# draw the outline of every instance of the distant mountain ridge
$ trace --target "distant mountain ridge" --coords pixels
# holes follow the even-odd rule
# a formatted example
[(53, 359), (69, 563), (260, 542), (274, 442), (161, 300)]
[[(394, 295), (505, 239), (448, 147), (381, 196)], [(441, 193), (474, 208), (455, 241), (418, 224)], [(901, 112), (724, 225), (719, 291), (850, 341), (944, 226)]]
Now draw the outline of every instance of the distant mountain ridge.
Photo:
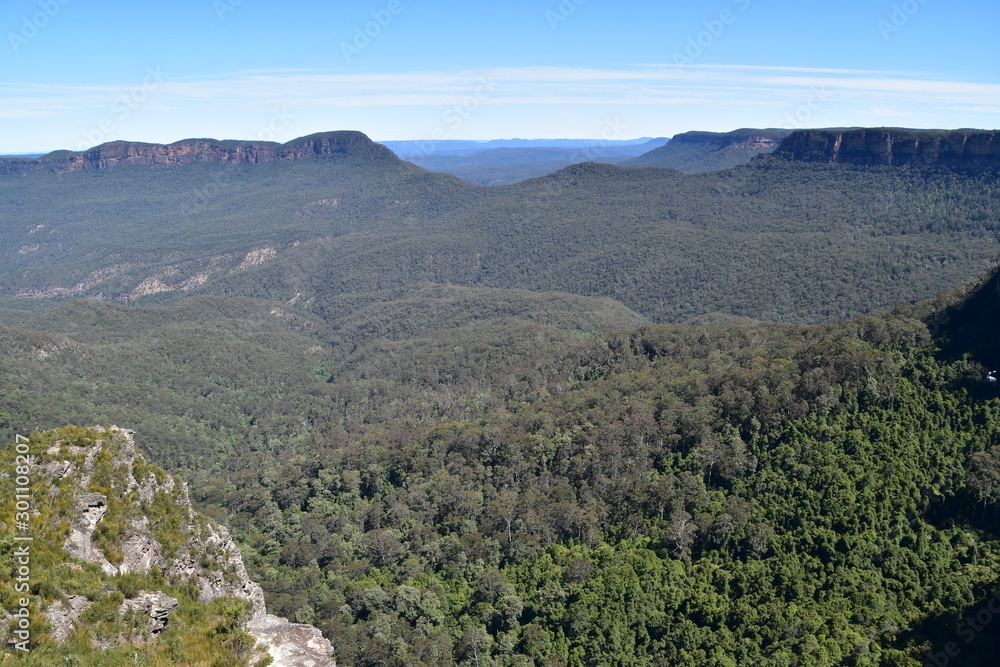
[(0, 159), (0, 173), (11, 173), (35, 171), (64, 172), (92, 169), (105, 169), (120, 165), (179, 165), (197, 162), (215, 162), (241, 164), (253, 164), (284, 160), (294, 160), (318, 157), (341, 157), (347, 155), (366, 158), (376, 162), (390, 162), (399, 160), (391, 150), (372, 141), (363, 133), (355, 131), (335, 131), (314, 134), (298, 138), (285, 143), (192, 138), (167, 144), (121, 141), (108, 142), (81, 152), (64, 150), (53, 152), (35, 159), (17, 158)]
[(458, 140), (403, 140), (378, 142), (388, 147), (405, 159), (409, 156), (446, 155), (471, 155), (496, 149), (550, 149), (555, 148), (571, 150), (577, 150), (632, 147), (641, 147), (665, 143), (667, 138), (642, 137), (628, 140), (577, 139), (497, 139), (486, 141)]
[[(310, 305), (334, 294), (361, 294), (425, 283), (608, 296), (655, 321), (682, 321), (715, 312), (763, 320), (818, 321), (840, 318), (927, 296), (970, 279), (996, 258), (1000, 181), (993, 171), (876, 168), (765, 157), (729, 170), (690, 175), (671, 169), (634, 169), (588, 162), (511, 186), (484, 188), (406, 162), (357, 133), (330, 133), (267, 147), (267, 155), (312, 156), (307, 159), (275, 159), (259, 164), (232, 164), (215, 158), (247, 148), (247, 142), (217, 142), (173, 156), (163, 147), (140, 145), (134, 153), (119, 151), (126, 168), (85, 168), (58, 175), (46, 171), (0, 176), (0, 293), (37, 298), (89, 297), (128, 302), (161, 302), (189, 294), (241, 295)], [(172, 169), (170, 159), (191, 161)], [(760, 147), (751, 137), (742, 145)]]
[(791, 131), (777, 128), (760, 129), (745, 128), (727, 132), (692, 131), (676, 135), (666, 144), (637, 157), (620, 163), (623, 167), (666, 167), (688, 172), (704, 172), (733, 167), (747, 162), (757, 155), (774, 151)]
[(174, 166), (195, 163), (258, 164), (289, 160), (350, 157), (373, 163), (411, 162), (429, 170), (451, 173), (471, 182), (491, 185), (511, 183), (552, 172), (575, 163), (596, 160), (615, 162), (633, 157), (665, 142), (666, 138), (612, 141), (559, 139), (548, 140), (436, 141), (409, 141), (375, 142), (359, 131), (332, 131), (313, 134), (283, 143), (276, 142), (190, 138), (167, 144), (125, 141), (112, 141), (81, 151), (58, 150), (44, 155), (22, 155), (0, 156), (0, 174), (18, 174), (36, 172), (59, 173), (83, 170), (101, 170), (121, 165)]
[(578, 140), (572, 139), (526, 140), (519, 139), (476, 142), (451, 140), (382, 142), (402, 158), (428, 170), (453, 174), (470, 182), (487, 185), (509, 184), (548, 174), (576, 163), (594, 161), (618, 163), (644, 154), (668, 142), (666, 137), (631, 140)]
[(970, 168), (975, 169), (1000, 167), (1000, 143), (997, 131), (965, 129), (949, 131), (894, 128), (800, 130), (790, 133), (773, 153), (775, 157), (793, 161), (848, 164), (866, 166)]
[[(477, 175), (483, 169), (508, 169), (513, 165), (537, 163), (535, 170), (550, 171), (576, 161), (606, 161), (628, 167), (666, 167), (688, 172), (714, 171), (744, 164), (758, 155), (770, 153), (781, 160), (890, 167), (1000, 168), (1000, 143), (996, 130), (919, 130), (900, 128), (872, 128), (791, 130), (746, 128), (724, 133), (695, 131), (678, 134), (668, 142), (629, 160), (629, 153), (665, 140), (581, 143), (571, 148), (572, 140), (552, 140), (546, 147), (528, 140), (506, 140), (499, 142), (375, 142), (359, 131), (332, 131), (308, 135), (284, 143), (200, 138), (185, 139), (169, 144), (122, 141), (109, 142), (83, 151), (58, 150), (38, 157), (0, 157), (0, 174), (40, 172), (60, 173), (83, 170), (100, 170), (122, 165), (172, 166), (201, 162), (256, 164), (300, 159), (349, 157), (375, 163), (390, 163), (410, 160), (425, 168), (468, 177), (461, 169)], [(532, 172), (505, 178), (495, 182), (509, 182), (540, 174)], [(434, 144), (420, 152), (422, 143)], [(470, 178), (478, 183), (494, 181)]]

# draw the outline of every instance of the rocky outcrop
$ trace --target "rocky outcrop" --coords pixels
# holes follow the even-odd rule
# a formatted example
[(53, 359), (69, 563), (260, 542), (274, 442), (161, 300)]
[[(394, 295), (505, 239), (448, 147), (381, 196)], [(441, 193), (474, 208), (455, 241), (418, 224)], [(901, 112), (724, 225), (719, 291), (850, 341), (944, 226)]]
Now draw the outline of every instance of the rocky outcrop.
[[(118, 608), (119, 616), (132, 612), (148, 619), (146, 625), (140, 637), (127, 638), (123, 636), (97, 640), (99, 644), (106, 648), (122, 645), (129, 641), (141, 643), (155, 638), (167, 627), (170, 617), (179, 607), (179, 600), (159, 591), (153, 592), (141, 591), (136, 597), (124, 601)], [(93, 603), (85, 597), (78, 595), (67, 595), (65, 599), (54, 602), (45, 610), (46, 620), (52, 625), (52, 636), (58, 642), (66, 641), (79, 624), (81, 614), (89, 608)]]
[[(265, 613), (265, 608), (263, 592), (260, 586), (251, 580), (245, 568), (241, 553), (233, 541), (227, 529), (218, 525), (210, 523), (201, 527), (202, 535), (198, 540), (196, 548), (186, 550), (163, 570), (167, 575), (195, 582), (200, 590), (200, 599), (204, 601), (223, 596), (230, 596), (245, 599), (252, 603), (252, 617), (257, 618)], [(195, 557), (199, 553), (207, 557), (212, 566), (206, 568), (201, 561), (201, 556)]]
[(687, 132), (674, 136), (671, 141), (676, 142), (675, 147), (683, 144), (700, 145), (707, 145), (717, 149), (749, 149), (753, 150), (766, 149), (775, 150), (781, 143), (783, 138), (788, 135), (789, 131), (780, 129), (754, 129), (747, 128), (726, 132), (713, 132), (695, 131)]
[(371, 141), (364, 133), (353, 131), (339, 131), (314, 134), (296, 139), (286, 143), (239, 141), (222, 141), (211, 139), (187, 139), (166, 145), (140, 142), (116, 141), (105, 143), (82, 152), (56, 151), (36, 159), (10, 158), (0, 159), (0, 174), (10, 174), (34, 171), (46, 171), (56, 173), (81, 170), (101, 170), (123, 165), (175, 166), (199, 162), (213, 162), (235, 164), (255, 164), (286, 160), (296, 160), (312, 158), (337, 159), (351, 158), (372, 161), (397, 162), (398, 158), (386, 147)]
[(104, 516), (107, 510), (107, 499), (105, 495), (97, 492), (78, 494), (75, 500), (75, 517), (69, 535), (64, 544), (65, 550), (73, 556), (83, 561), (97, 564), (108, 575), (118, 574), (118, 569), (107, 560), (103, 552), (93, 544), (92, 536), (97, 526)]
[[(252, 606), (252, 617), (265, 614), (263, 590), (248, 575), (240, 553), (227, 529), (196, 516), (191, 505), (186, 484), (164, 473), (159, 476), (144, 464), (135, 446), (133, 431), (115, 428), (106, 440), (100, 440), (93, 446), (70, 446), (65, 449), (73, 460), (49, 462), (45, 470), (62, 477), (75, 472), (79, 477), (75, 499), (75, 515), (64, 548), (77, 559), (97, 564), (106, 574), (147, 573), (155, 566), (168, 578), (195, 583), (200, 590), (202, 602), (221, 596), (232, 596), (248, 600)], [(132, 494), (139, 502), (122, 508), (125, 515), (116, 517), (116, 521), (128, 525), (118, 553), (113, 559), (94, 543), (93, 534), (109, 509), (106, 494), (90, 490), (102, 451), (106, 446), (113, 449), (114, 472), (112, 481), (107, 479), (108, 471), (103, 471), (102, 485), (112, 484), (112, 490), (122, 499)], [(142, 506), (150, 506), (157, 500), (175, 505), (184, 522), (179, 533), (188, 539), (169, 553), (156, 538), (148, 517), (142, 513)], [(54, 445), (47, 454), (57, 457), (62, 450), (62, 445)], [(94, 427), (95, 431), (104, 432), (103, 427)]]
[(286, 619), (267, 614), (248, 623), (246, 632), (259, 643), (267, 647), (267, 651), (272, 660), (271, 667), (335, 667), (333, 660), (333, 646), (314, 626), (291, 623)]
[(46, 618), (51, 625), (53, 638), (58, 642), (66, 641), (76, 626), (80, 615), (93, 603), (81, 595), (67, 595), (65, 601), (57, 601), (51, 604), (46, 610)]
[(155, 637), (166, 627), (169, 615), (176, 611), (179, 607), (179, 600), (161, 592), (148, 592), (142, 591), (137, 597), (127, 600), (121, 605), (119, 613), (130, 611), (138, 612), (148, 618), (147, 634), (151, 637)]
[[(75, 558), (98, 565), (107, 575), (131, 573), (146, 574), (157, 567), (168, 581), (194, 583), (204, 603), (218, 597), (238, 597), (251, 603), (247, 631), (271, 655), (274, 665), (286, 665), (326, 667), (334, 665), (332, 644), (313, 626), (295, 624), (266, 613), (263, 589), (250, 578), (240, 552), (227, 529), (193, 512), (186, 484), (144, 463), (135, 446), (133, 431), (110, 427), (93, 427), (102, 437), (92, 444), (75, 445), (57, 442), (48, 449), (43, 473), (51, 479), (72, 480), (73, 504), (70, 531), (62, 547)], [(137, 612), (150, 618), (145, 636), (153, 639), (167, 624), (169, 615), (178, 608), (178, 601), (160, 591), (143, 592), (120, 605), (118, 613)], [(68, 637), (82, 612), (92, 603), (78, 596), (67, 596), (66, 600), (52, 603), (46, 612), (58, 642)], [(120, 540), (113, 544), (97, 539), (98, 527), (109, 520), (126, 527)], [(180, 524), (169, 534), (154, 525), (158, 522)], [(160, 507), (154, 518), (146, 514), (152, 507)], [(112, 638), (108, 646), (119, 644), (125, 638)]]
[(797, 161), (847, 164), (866, 166), (917, 167), (939, 167), (951, 169), (969, 169), (1000, 168), (1000, 143), (997, 131), (971, 130), (939, 131), (890, 128), (841, 130), (833, 129), (795, 131), (786, 138), (773, 154), (776, 158)]
[(131, 572), (144, 573), (148, 572), (155, 566), (161, 566), (165, 561), (160, 545), (150, 534), (148, 518), (141, 517), (128, 529), (122, 548), (122, 562), (118, 569), (121, 572)]

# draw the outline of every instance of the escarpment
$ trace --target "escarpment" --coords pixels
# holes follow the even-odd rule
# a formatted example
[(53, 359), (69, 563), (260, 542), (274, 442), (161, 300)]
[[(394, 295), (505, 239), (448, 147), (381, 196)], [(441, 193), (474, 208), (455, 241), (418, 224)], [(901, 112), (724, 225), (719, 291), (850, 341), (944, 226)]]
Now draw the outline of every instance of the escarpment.
[(325, 159), (349, 158), (375, 162), (398, 162), (398, 158), (386, 147), (372, 141), (363, 133), (355, 131), (332, 131), (305, 136), (283, 143), (260, 141), (219, 140), (198, 138), (185, 139), (169, 144), (122, 141), (108, 142), (83, 151), (55, 151), (35, 159), (17, 158), (0, 158), (0, 173), (14, 174), (41, 171), (59, 173), (83, 170), (101, 170), (124, 165), (175, 166), (201, 162), (210, 162), (230, 164), (253, 164), (314, 158)]
[(939, 167), (953, 169), (969, 169), (1000, 168), (1000, 143), (997, 131), (971, 130), (938, 131), (888, 128), (800, 130), (791, 133), (772, 154), (778, 158), (796, 161), (847, 164), (867, 166), (915, 167)]

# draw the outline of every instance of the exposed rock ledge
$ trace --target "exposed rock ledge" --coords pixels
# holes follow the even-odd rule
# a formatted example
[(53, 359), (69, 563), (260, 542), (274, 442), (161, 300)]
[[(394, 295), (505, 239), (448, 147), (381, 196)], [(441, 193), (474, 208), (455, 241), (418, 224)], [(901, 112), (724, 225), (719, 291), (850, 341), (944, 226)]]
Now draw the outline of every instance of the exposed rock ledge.
[[(55, 445), (47, 451), (51, 458), (42, 472), (50, 478), (78, 475), (74, 497), (75, 518), (63, 547), (74, 557), (97, 565), (109, 575), (133, 572), (146, 574), (155, 566), (169, 579), (189, 581), (197, 585), (202, 602), (226, 595), (250, 601), (252, 612), (246, 631), (261, 644), (271, 657), (274, 667), (335, 667), (332, 644), (313, 626), (296, 624), (266, 613), (262, 588), (248, 576), (240, 551), (227, 529), (196, 514), (191, 506), (186, 483), (147, 468), (135, 447), (132, 431), (112, 426), (109, 434), (102, 426), (92, 429), (109, 435), (91, 446)], [(108, 511), (108, 496), (90, 489), (104, 447), (110, 447), (114, 469), (111, 490), (119, 497), (139, 500), (127, 510), (128, 527), (119, 552), (110, 559), (94, 541), (94, 533)], [(170, 552), (156, 539), (148, 517), (140, 514), (141, 505), (165, 498), (175, 503), (186, 521), (180, 532), (188, 540)], [(177, 607), (177, 600), (158, 591), (145, 592), (123, 603), (121, 611), (135, 608), (150, 617), (149, 636), (156, 636), (168, 621), (168, 617)], [(68, 637), (80, 614), (90, 605), (87, 600), (72, 595), (66, 602), (51, 605), (47, 614), (59, 637)], [(66, 450), (74, 460), (59, 460), (58, 455)], [(106, 471), (102, 484), (109, 484)], [(142, 471), (137, 480), (135, 470)]]
[(246, 629), (247, 633), (259, 643), (267, 647), (267, 651), (272, 660), (271, 667), (318, 667), (335, 666), (331, 658), (333, 650), (329, 640), (323, 637), (319, 630), (310, 625), (295, 624), (268, 613), (249, 622)]
[[(76, 515), (64, 547), (73, 557), (96, 564), (109, 576), (129, 572), (146, 573), (154, 566), (159, 567), (166, 577), (190, 581), (198, 584), (203, 602), (222, 595), (247, 599), (252, 605), (252, 617), (265, 614), (263, 590), (248, 575), (240, 553), (227, 529), (195, 515), (191, 505), (186, 484), (171, 476), (160, 479), (151, 471), (138, 480), (133, 472), (142, 461), (135, 447), (132, 431), (115, 428), (112, 434), (117, 477), (113, 490), (122, 498), (135, 491), (139, 502), (151, 503), (157, 496), (166, 496), (178, 506), (187, 523), (181, 530), (189, 539), (168, 557), (164, 548), (153, 536), (148, 518), (134, 508), (117, 563), (113, 564), (105, 553), (93, 543), (93, 534), (107, 511), (107, 499), (104, 494), (90, 490), (97, 460), (106, 444), (103, 439), (91, 447), (68, 446), (71, 455), (84, 457), (82, 469), (77, 471), (71, 461), (51, 460), (46, 469), (47, 474), (61, 477), (76, 472), (79, 476), (75, 501)], [(61, 447), (55, 446), (48, 451), (49, 456), (58, 456)], [(207, 556), (208, 567), (202, 565), (202, 556)]]

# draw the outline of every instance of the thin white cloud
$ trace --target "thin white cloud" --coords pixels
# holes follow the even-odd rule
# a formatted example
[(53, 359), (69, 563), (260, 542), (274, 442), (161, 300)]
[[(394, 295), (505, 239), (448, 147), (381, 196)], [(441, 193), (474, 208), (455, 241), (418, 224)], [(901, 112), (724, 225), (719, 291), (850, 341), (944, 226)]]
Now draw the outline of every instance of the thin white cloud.
[(871, 108), (871, 112), (874, 116), (885, 117), (913, 117), (917, 115), (913, 112), (905, 111), (884, 106), (877, 105)]
[[(375, 74), (334, 74), (304, 70), (253, 71), (199, 80), (164, 80), (149, 94), (163, 104), (208, 103), (272, 104), (276, 101), (327, 106), (429, 106), (453, 104), (468, 96), (487, 98), (494, 104), (608, 103), (612, 99), (645, 99), (648, 104), (659, 97), (700, 95), (709, 100), (721, 97), (745, 96), (751, 102), (762, 96), (823, 88), (844, 96), (881, 97), (889, 102), (903, 99), (940, 105), (945, 98), (952, 105), (984, 107), (1000, 106), (1000, 84), (950, 81), (856, 70), (784, 67), (644, 65), (630, 69), (602, 69), (554, 67), (503, 67), (478, 71), (424, 71)], [(117, 96), (126, 95), (139, 84), (87, 86), (18, 84), (0, 82), (0, 95), (9, 107), (28, 98), (58, 97), (66, 108), (91, 108), (112, 103)]]
[[(1000, 85), (988, 82), (956, 81), (915, 73), (822, 68), (700, 65), (643, 65), (611, 69), (542, 66), (453, 71), (432, 70), (373, 74), (347, 74), (304, 69), (238, 71), (194, 79), (165, 76), (136, 99), (130, 98), (143, 81), (85, 85), (0, 82), (0, 118), (6, 122), (9, 135), (36, 137), (25, 150), (50, 144), (70, 145), (128, 134), (130, 138), (202, 136), (207, 132), (240, 136), (268, 122), (276, 110), (289, 109), (301, 120), (286, 133), (353, 127), (383, 136), (422, 137), (443, 124), (450, 138), (469, 135), (482, 138), (510, 135), (602, 132), (593, 119), (622, 114), (635, 118), (634, 136), (667, 134), (676, 131), (776, 125), (794, 116), (795, 127), (879, 124), (883, 118), (905, 113), (914, 126), (993, 126), (1000, 111)], [(448, 111), (462, 107), (460, 126)], [(95, 133), (110, 122), (113, 131)], [(471, 108), (476, 116), (465, 121)]]
[[(898, 70), (870, 70), (783, 66), (745, 65), (705, 64), (693, 63), (688, 65), (683, 65), (684, 69), (688, 69), (708, 71), (761, 71), (788, 72), (822, 74), (848, 74), (867, 75), (922, 76), (918, 73)], [(635, 65), (639, 67), (664, 68), (678, 68), (677, 63), (665, 63), (653, 64), (645, 63)]]

